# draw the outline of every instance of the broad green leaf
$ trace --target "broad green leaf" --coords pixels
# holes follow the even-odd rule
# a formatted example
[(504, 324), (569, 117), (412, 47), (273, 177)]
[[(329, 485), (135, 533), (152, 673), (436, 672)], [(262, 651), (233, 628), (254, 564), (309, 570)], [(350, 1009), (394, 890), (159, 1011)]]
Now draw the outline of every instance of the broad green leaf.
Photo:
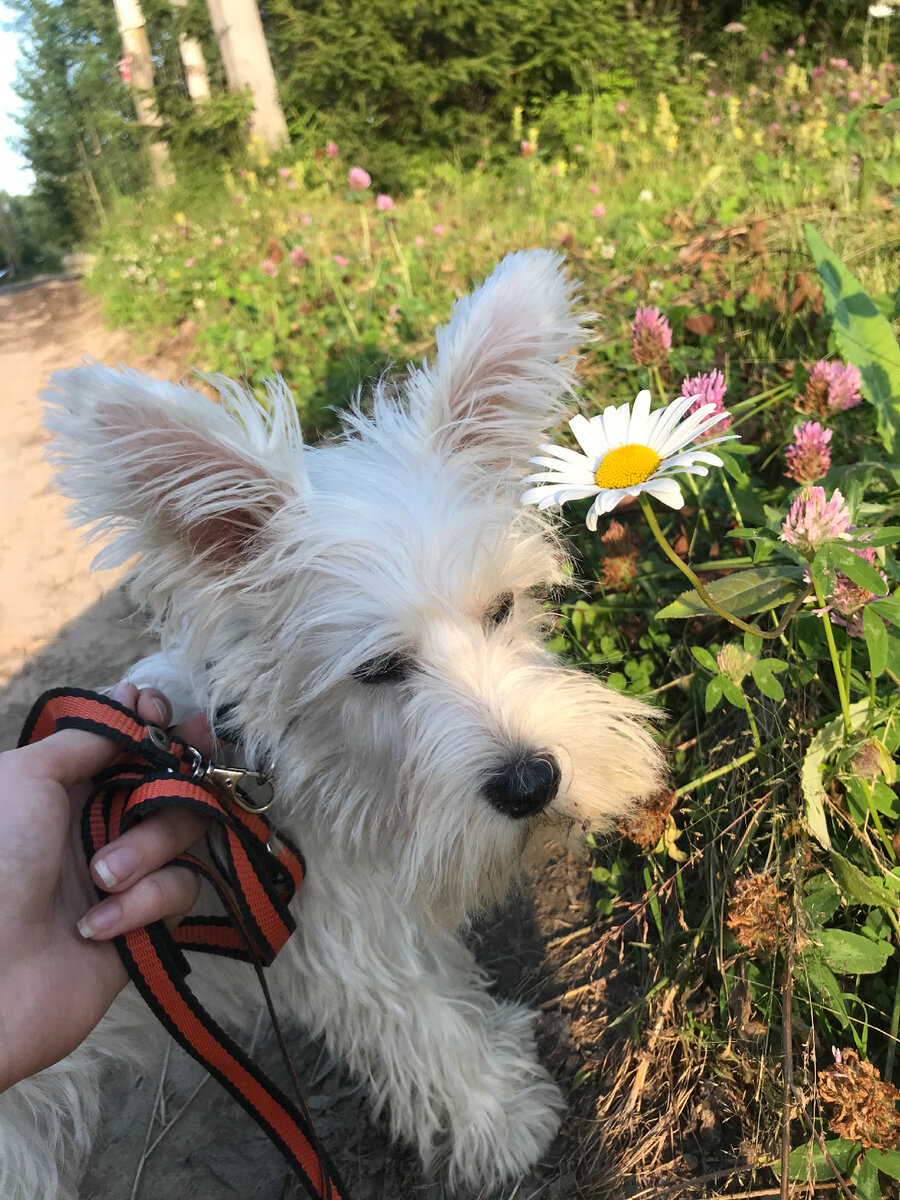
[(827, 873), (822, 872), (808, 879), (804, 887), (804, 908), (811, 919), (818, 925), (823, 925), (828, 922), (840, 906), (840, 898), (837, 888)]
[(865, 1159), (878, 1170), (894, 1179), (900, 1180), (900, 1151), (879, 1151), (871, 1148), (866, 1154)]
[(887, 663), (888, 641), (888, 635), (884, 620), (867, 605), (863, 611), (863, 622), (864, 636), (869, 657), (871, 674), (873, 678), (878, 678), (883, 672)]
[[(801, 784), (805, 805), (805, 820), (814, 837), (826, 849), (831, 849), (831, 844), (825, 813), (826, 794), (822, 777), (822, 772), (829, 756), (843, 745), (843, 717), (839, 716), (823, 727), (812, 741), (805, 754), (801, 770)], [(854, 730), (861, 727), (867, 718), (868, 701), (860, 701), (850, 706), (851, 725)]]
[(735, 707), (742, 709), (746, 708), (747, 702), (742, 688), (731, 680), (723, 676), (719, 676), (723, 692), (727, 700)]
[[(791, 1152), (788, 1164), (788, 1174), (791, 1179), (811, 1182), (825, 1181), (834, 1178), (832, 1169), (817, 1142), (812, 1140)], [(847, 1174), (852, 1170), (861, 1149), (860, 1143), (841, 1138), (825, 1139), (824, 1144), (837, 1167), (843, 1174)], [(779, 1178), (781, 1174), (781, 1162), (772, 1165), (772, 1169)]]
[(785, 694), (783, 688), (776, 676), (779, 671), (787, 669), (787, 664), (777, 659), (764, 659), (753, 664), (751, 671), (754, 680), (760, 691), (769, 698), (777, 702), (783, 701)]
[(900, 626), (900, 598), (896, 597), (889, 598), (870, 602), (872, 609), (896, 626)]
[[(716, 602), (735, 615), (742, 617), (767, 611), (792, 600), (800, 589), (799, 577), (802, 571), (790, 566), (781, 566), (736, 571), (732, 574), (706, 585), (707, 591)], [(690, 588), (657, 614), (660, 619), (686, 619), (701, 615), (711, 616), (711, 611), (694, 590)]]
[(867, 875), (847, 859), (832, 850), (831, 859), (832, 870), (841, 890), (849, 901), (867, 906), (888, 909), (900, 909), (900, 897), (888, 887), (879, 877)]
[(718, 674), (718, 667), (715, 659), (709, 651), (702, 647), (692, 647), (691, 652), (694, 658), (706, 669), (715, 674)]
[(839, 570), (860, 586), (877, 595), (883, 595), (886, 589), (884, 580), (879, 572), (862, 558), (850, 549), (833, 541), (825, 546), (822, 552), (828, 567)]
[(894, 544), (900, 542), (900, 527), (883, 526), (868, 530), (858, 530), (854, 533), (853, 540), (848, 544), (858, 546), (862, 548), (870, 546), (877, 547)]
[(900, 349), (890, 324), (865, 293), (855, 277), (829, 248), (811, 224), (803, 226), (807, 243), (820, 275), (827, 310), (833, 321), (832, 331), (841, 356), (860, 370), (863, 394), (875, 408), (878, 432), (889, 455), (893, 455), (896, 447), (900, 448)]
[(707, 684), (704, 701), (705, 710), (708, 714), (715, 709), (721, 700), (723, 695), (722, 678), (718, 674)]
[(873, 941), (862, 935), (839, 929), (827, 929), (820, 931), (821, 951), (825, 962), (835, 973), (852, 975), (869, 974), (877, 974), (883, 970), (893, 949), (890, 943), (882, 940)]
[(867, 1154), (859, 1160), (855, 1176), (852, 1180), (855, 1190), (857, 1200), (884, 1200), (878, 1177), (878, 1170)]
[(850, 1019), (839, 982), (833, 972), (823, 961), (818, 950), (814, 948), (807, 948), (797, 956), (794, 973), (800, 987), (811, 992), (827, 1010), (829, 1016), (834, 1018), (843, 1029), (850, 1027)]

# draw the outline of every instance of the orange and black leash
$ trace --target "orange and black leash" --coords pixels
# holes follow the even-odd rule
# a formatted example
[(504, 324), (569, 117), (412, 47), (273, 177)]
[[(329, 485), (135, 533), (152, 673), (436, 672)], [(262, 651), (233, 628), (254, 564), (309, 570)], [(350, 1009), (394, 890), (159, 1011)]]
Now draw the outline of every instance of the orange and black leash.
[[(187, 853), (173, 860), (203, 876), (213, 885), (225, 908), (225, 915), (189, 916), (171, 932), (163, 921), (112, 939), (129, 975), (151, 1010), (177, 1042), (215, 1077), (279, 1148), (312, 1200), (350, 1200), (315, 1131), (274, 1011), (262, 968), (270, 965), (296, 926), (288, 906), (306, 872), (302, 856), (283, 834), (275, 835), (262, 813), (235, 783), (247, 772), (210, 769), (194, 748), (155, 726), (142, 723), (129, 709), (104, 695), (77, 689), (55, 689), (45, 692), (32, 707), (18, 745), (36, 743), (59, 729), (74, 728), (100, 734), (123, 748), (114, 764), (95, 777), (93, 792), (82, 813), (82, 839), (88, 864), (96, 852), (138, 821), (171, 805), (192, 810), (210, 819), (216, 835), (209, 843), (218, 871)], [(201, 1005), (186, 982), (190, 969), (184, 950), (226, 955), (249, 963), (255, 968), (298, 1102), (294, 1103), (261, 1071)]]

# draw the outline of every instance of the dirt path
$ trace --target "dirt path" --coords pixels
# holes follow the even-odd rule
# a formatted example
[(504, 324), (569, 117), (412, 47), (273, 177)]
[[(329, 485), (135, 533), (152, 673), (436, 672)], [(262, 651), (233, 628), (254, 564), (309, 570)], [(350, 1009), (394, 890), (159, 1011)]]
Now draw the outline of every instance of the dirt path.
[(89, 573), (93, 553), (65, 523), (65, 503), (52, 487), (50, 469), (44, 458), (44, 440), (38, 396), (54, 370), (76, 365), (85, 354), (111, 364), (129, 356), (128, 339), (105, 329), (96, 308), (73, 278), (15, 286), (0, 293), (0, 580), (0, 745), (10, 745), (32, 700), (46, 687), (68, 682), (94, 686), (114, 681), (123, 668), (144, 652), (140, 628), (128, 619), (128, 608), (117, 585), (118, 572)]
[[(128, 665), (148, 651), (150, 644), (139, 620), (131, 616), (115, 572), (89, 573), (92, 553), (65, 524), (65, 504), (54, 491), (45, 457), (38, 396), (53, 370), (76, 365), (85, 354), (111, 364), (123, 359), (136, 364), (126, 337), (109, 332), (75, 280), (54, 280), (0, 292), (0, 580), (0, 748), (13, 744), (28, 708), (44, 688), (68, 683), (94, 687), (114, 682)], [(194, 1200), (297, 1200), (300, 1194), (278, 1154), (221, 1090), (208, 1081), (193, 1095), (204, 1074), (176, 1050), (147, 1077), (122, 1080), (108, 1088), (105, 1123), (85, 1180), (85, 1200), (162, 1200), (189, 1195)], [(591, 913), (584, 866), (553, 845), (535, 861), (533, 894), (491, 919), (484, 932), (478, 955), (498, 978), (500, 991), (525, 997), (532, 1004), (583, 981), (561, 967), (573, 951), (559, 948), (556, 975), (546, 961), (547, 941), (585, 925)], [(369, 1120), (362, 1091), (318, 1046), (297, 1033), (291, 1044), (322, 1137), (337, 1161), (355, 1200), (442, 1200), (442, 1183), (425, 1181), (412, 1155), (389, 1145), (386, 1128)], [(572, 1200), (584, 1194), (562, 1163), (579, 1158), (572, 1145), (584, 1135), (584, 1118), (571, 1115), (553, 1163), (496, 1198)], [(570, 1079), (589, 1051), (572, 1043), (564, 1018), (545, 1013), (538, 1028), (543, 1052), (563, 1080)], [(273, 1040), (260, 1025), (256, 1052), (265, 1067), (279, 1073)], [(160, 359), (139, 364), (159, 375), (178, 375), (177, 363)], [(600, 1008), (598, 990), (583, 997)], [(148, 1158), (144, 1148), (159, 1138)]]

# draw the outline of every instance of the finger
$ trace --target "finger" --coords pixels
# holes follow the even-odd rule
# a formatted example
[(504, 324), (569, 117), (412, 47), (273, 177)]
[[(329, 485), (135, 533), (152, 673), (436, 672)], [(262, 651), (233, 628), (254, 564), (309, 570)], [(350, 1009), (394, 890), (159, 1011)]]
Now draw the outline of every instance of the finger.
[(168, 699), (162, 692), (155, 688), (144, 688), (137, 695), (136, 704), (133, 706), (139, 718), (144, 722), (155, 724), (164, 729), (168, 727), (172, 719), (172, 706)]
[(199, 814), (182, 809), (171, 808), (147, 818), (97, 852), (91, 863), (91, 872), (95, 881), (106, 891), (120, 891), (162, 867), (202, 838), (209, 828), (209, 822)]
[(182, 916), (190, 910), (199, 895), (200, 883), (196, 875), (185, 868), (171, 865), (140, 879), (129, 889), (96, 905), (77, 924), (78, 931), (84, 938), (102, 941), (158, 921)]
[[(120, 752), (120, 746), (99, 734), (76, 729), (64, 729), (20, 751), (22, 769), (43, 777), (55, 780), (65, 788), (70, 788), (89, 779), (112, 762)], [(109, 693), (110, 697), (127, 707), (137, 698), (137, 689), (131, 684), (121, 683)]]

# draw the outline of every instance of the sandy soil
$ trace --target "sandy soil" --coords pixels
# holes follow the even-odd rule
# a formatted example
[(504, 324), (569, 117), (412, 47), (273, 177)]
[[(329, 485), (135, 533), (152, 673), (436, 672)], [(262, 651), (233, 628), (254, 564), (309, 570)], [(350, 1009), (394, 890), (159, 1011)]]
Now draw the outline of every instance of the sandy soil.
[[(44, 688), (68, 683), (94, 687), (111, 683), (150, 645), (139, 619), (131, 615), (115, 573), (89, 574), (92, 553), (65, 524), (63, 501), (54, 493), (44, 457), (38, 394), (53, 369), (75, 365), (85, 353), (105, 362), (136, 361), (125, 338), (105, 330), (96, 309), (73, 278), (29, 284), (0, 292), (0, 429), (0, 579), (0, 748), (13, 744), (28, 708)], [(86, 1178), (84, 1196), (93, 1200), (162, 1200), (189, 1195), (194, 1200), (284, 1200), (301, 1195), (278, 1154), (222, 1091), (209, 1081), (195, 1094), (204, 1075), (176, 1049), (149, 1077), (123, 1080), (109, 1088), (106, 1121)], [(543, 1053), (562, 1080), (570, 1079), (590, 1050), (573, 1042), (560, 1011), (574, 1006), (555, 999), (573, 987), (595, 1016), (602, 1007), (602, 984), (586, 983), (566, 968), (574, 950), (560, 937), (589, 923), (591, 907), (585, 884), (586, 869), (555, 845), (536, 856), (531, 894), (485, 924), (479, 952), (505, 994), (523, 995), (532, 1003), (550, 999), (539, 1028)], [(297, 1033), (291, 1043), (318, 1127), (356, 1200), (437, 1200), (445, 1194), (441, 1184), (423, 1179), (411, 1154), (388, 1146), (386, 1131), (368, 1118), (361, 1089), (315, 1045)], [(566, 1164), (579, 1160), (578, 1145), (588, 1133), (583, 1116), (572, 1115), (548, 1165), (502, 1194), (505, 1200), (571, 1200), (584, 1194)], [(263, 1064), (278, 1072), (271, 1035), (260, 1025), (255, 1046)], [(163, 355), (147, 367), (158, 374), (180, 375), (180, 363)], [(553, 938), (563, 941), (554, 954)]]

